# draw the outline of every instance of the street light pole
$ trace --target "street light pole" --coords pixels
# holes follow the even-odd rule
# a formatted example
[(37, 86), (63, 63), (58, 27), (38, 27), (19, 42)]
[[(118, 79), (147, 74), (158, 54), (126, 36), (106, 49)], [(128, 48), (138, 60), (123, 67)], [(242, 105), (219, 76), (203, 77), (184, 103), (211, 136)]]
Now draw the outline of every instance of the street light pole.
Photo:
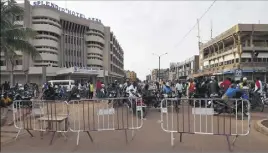
[(167, 55), (167, 53), (162, 54), (160, 55), (156, 55), (158, 54), (153, 53), (153, 55), (158, 56), (159, 62), (158, 76), (159, 83), (160, 81), (160, 64), (161, 56)]
[(159, 64), (158, 77), (160, 83), (160, 61), (161, 57), (159, 55)]

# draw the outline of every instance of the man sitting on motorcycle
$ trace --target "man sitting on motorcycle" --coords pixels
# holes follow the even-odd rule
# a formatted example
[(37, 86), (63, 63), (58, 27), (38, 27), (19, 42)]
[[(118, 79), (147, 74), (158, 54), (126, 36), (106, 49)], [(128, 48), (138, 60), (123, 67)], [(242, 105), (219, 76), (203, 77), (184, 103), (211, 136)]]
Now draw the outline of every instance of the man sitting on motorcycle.
[(163, 91), (162, 89), (163, 94), (167, 94), (169, 98), (170, 96), (171, 98), (172, 92), (172, 88), (171, 90), (170, 86), (168, 82), (167, 83), (163, 82)]
[(243, 94), (242, 95), (243, 91), (239, 88), (238, 88), (236, 84), (232, 84), (227, 90), (223, 96), (222, 95), (222, 100), (223, 98), (224, 102), (231, 106), (233, 105), (233, 102), (228, 100), (235, 97), (241, 97)]
[(151, 93), (149, 89), (149, 85), (147, 84), (145, 84), (145, 85), (142, 92), (142, 98), (144, 99), (144, 103), (147, 105), (149, 105), (154, 98), (155, 98)]

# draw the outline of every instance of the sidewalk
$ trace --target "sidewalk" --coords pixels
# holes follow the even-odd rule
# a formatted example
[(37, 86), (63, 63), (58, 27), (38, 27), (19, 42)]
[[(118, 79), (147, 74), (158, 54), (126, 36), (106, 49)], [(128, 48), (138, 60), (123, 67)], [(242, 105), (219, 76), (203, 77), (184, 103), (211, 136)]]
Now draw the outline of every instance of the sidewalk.
[[(13, 120), (12, 111), (9, 111), (8, 113), (8, 117), (7, 121), (4, 126), (1, 127), (1, 144), (2, 146), (12, 142), (16, 139), (14, 139), (16, 136), (18, 131), (19, 130), (15, 128), (13, 124), (9, 125), (11, 123), (12, 123)], [(22, 131), (20, 135), (25, 133), (25, 131)]]

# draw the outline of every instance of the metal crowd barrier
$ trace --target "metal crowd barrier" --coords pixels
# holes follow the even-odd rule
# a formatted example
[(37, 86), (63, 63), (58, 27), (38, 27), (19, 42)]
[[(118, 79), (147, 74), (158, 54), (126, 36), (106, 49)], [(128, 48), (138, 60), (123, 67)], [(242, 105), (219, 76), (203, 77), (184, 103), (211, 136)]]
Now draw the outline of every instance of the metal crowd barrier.
[(80, 132), (86, 132), (93, 143), (93, 138), (91, 137), (90, 132), (99, 131), (107, 131), (124, 130), (125, 132), (126, 143), (128, 143), (127, 131), (130, 130), (132, 131), (132, 139), (134, 138), (135, 130), (140, 129), (143, 125), (143, 119), (138, 117), (137, 113), (141, 113), (141, 109), (136, 108), (134, 113), (132, 107), (136, 105), (141, 98), (116, 98), (112, 99), (99, 99), (77, 100), (73, 100), (68, 103), (64, 101), (31, 100), (25, 101), (20, 100), (13, 103), (13, 114), (14, 126), (19, 130), (15, 139), (17, 139), (22, 130), (26, 131), (33, 137), (32, 131), (39, 131), (42, 139), (44, 132), (52, 132), (53, 134), (50, 143), (51, 145), (56, 133), (60, 133), (67, 139), (65, 133), (70, 132), (77, 133), (77, 145), (79, 144), (79, 140)]
[[(182, 134), (190, 134), (213, 135), (218, 135), (225, 136), (227, 141), (229, 150), (231, 150), (231, 144), (228, 137), (235, 136), (232, 142), (233, 146), (238, 136), (245, 136), (249, 134), (250, 130), (250, 103), (248, 100), (238, 99), (230, 99), (227, 101), (229, 105), (224, 105), (223, 100), (221, 99), (194, 99), (180, 98), (182, 99), (174, 98), (167, 98), (161, 101), (161, 126), (162, 130), (171, 134), (171, 145), (174, 146), (174, 139), (175, 141), (174, 133), (180, 133), (180, 142), (182, 142)], [(216, 113), (223, 109), (217, 109), (221, 107), (227, 110), (220, 114)]]
[(22, 130), (25, 130), (33, 137), (32, 133), (29, 131), (39, 131), (42, 139), (43, 137), (43, 133), (46, 132), (52, 132), (53, 134), (50, 143), (51, 145), (56, 133), (62, 133), (62, 135), (66, 138), (67, 138), (64, 133), (68, 132), (68, 105), (66, 102), (62, 101), (57, 101), (35, 100), (17, 100), (19, 101), (14, 101), (13, 106), (13, 114), (14, 126), (19, 130), (15, 139), (17, 139), (19, 135)]
[(132, 131), (132, 140), (134, 137), (134, 131), (141, 128), (143, 125), (143, 120), (137, 117), (136, 114), (141, 110), (137, 109), (135, 113), (132, 110), (133, 105), (137, 104), (137, 103), (140, 98), (112, 98), (114, 99), (108, 98), (110, 99), (93, 99), (81, 100), (73, 101), (69, 102), (69, 107), (70, 119), (69, 117), (70, 124), (69, 122), (70, 131), (77, 133), (77, 145), (79, 144), (79, 140), (80, 132), (86, 132), (93, 143), (93, 138), (91, 137), (90, 132), (97, 131), (107, 131), (124, 130), (125, 132), (126, 144), (128, 141), (127, 131), (130, 130)]

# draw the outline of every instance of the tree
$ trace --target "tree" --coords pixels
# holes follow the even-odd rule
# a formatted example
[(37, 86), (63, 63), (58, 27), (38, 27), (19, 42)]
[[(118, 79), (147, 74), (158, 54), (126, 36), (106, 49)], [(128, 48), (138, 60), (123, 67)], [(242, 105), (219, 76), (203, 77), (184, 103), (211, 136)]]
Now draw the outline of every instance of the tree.
[(34, 46), (29, 42), (30, 39), (35, 38), (35, 37), (37, 33), (30, 28), (28, 28), (18, 25), (15, 24), (15, 21), (16, 17), (20, 17), (24, 15), (24, 10), (23, 8), (18, 6), (15, 0), (7, 0), (5, 1), (1, 1), (1, 37), (0, 35), (1, 41), (1, 51), (3, 51), (5, 56), (6, 62), (9, 62), (11, 67), (10, 75), (10, 79), (11, 85), (14, 85), (14, 70), (15, 62), (18, 56), (16, 52), (16, 51), (20, 51), (29, 55), (33, 58), (37, 56), (40, 56), (38, 52)]

